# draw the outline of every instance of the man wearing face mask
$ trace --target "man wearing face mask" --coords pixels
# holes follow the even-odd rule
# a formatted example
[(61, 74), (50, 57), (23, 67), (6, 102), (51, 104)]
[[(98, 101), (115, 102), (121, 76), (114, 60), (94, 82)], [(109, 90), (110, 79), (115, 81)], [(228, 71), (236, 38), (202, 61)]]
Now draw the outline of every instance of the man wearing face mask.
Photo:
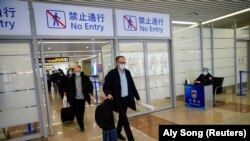
[(113, 101), (113, 110), (119, 113), (119, 118), (117, 126), (117, 135), (120, 140), (125, 140), (125, 138), (121, 133), (122, 127), (124, 127), (125, 132), (129, 141), (134, 141), (134, 138), (131, 130), (129, 124), (128, 119), (126, 114), (127, 110), (128, 107), (134, 110), (136, 110), (135, 99), (138, 101), (136, 102), (140, 101), (140, 98), (129, 70), (125, 69), (125, 57), (124, 56), (120, 56), (116, 57), (116, 68), (111, 70), (107, 75), (105, 78), (105, 82), (103, 86), (103, 90), (106, 95), (108, 99)]
[[(78, 67), (74, 68), (74, 73), (70, 69), (68, 72), (67, 88), (65, 92), (68, 94), (66, 95), (70, 95), (70, 100), (71, 100), (70, 104), (73, 109), (79, 126), (81, 131), (84, 131), (84, 121), (83, 123), (84, 118), (85, 106), (85, 101), (87, 101), (89, 105), (90, 103), (90, 95), (94, 94), (93, 93), (93, 87), (92, 83), (89, 78), (89, 77), (84, 74), (84, 72), (81, 72), (81, 68), (80, 66), (76, 66)], [(70, 75), (72, 76), (69, 76)]]
[(203, 68), (203, 73), (201, 74), (200, 75), (195, 81), (195, 84), (206, 85), (213, 84), (213, 76), (208, 72), (208, 68)]

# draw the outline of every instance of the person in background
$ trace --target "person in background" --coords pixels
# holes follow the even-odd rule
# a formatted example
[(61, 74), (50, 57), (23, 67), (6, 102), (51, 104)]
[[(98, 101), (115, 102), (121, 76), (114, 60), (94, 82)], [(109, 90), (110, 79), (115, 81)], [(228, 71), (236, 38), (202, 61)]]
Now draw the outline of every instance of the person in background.
[(72, 95), (72, 92), (71, 94), (70, 89), (74, 86), (72, 85), (73, 83), (69, 81), (74, 80), (72, 79), (74, 72), (74, 68), (69, 68), (67, 71), (66, 81), (66, 85), (64, 95), (68, 96), (67, 97), (68, 102), (72, 108), (73, 104), (73, 102), (74, 102), (71, 95)]
[(195, 80), (195, 84), (206, 85), (213, 84), (213, 76), (208, 72), (208, 68), (203, 68), (203, 73), (199, 75), (199, 77)]
[(51, 80), (53, 84), (54, 92), (55, 93), (59, 92), (58, 91), (58, 87), (57, 83), (59, 76), (57, 70), (53, 70), (51, 76)]
[[(81, 131), (84, 131), (84, 121), (83, 123), (84, 118), (85, 106), (85, 101), (87, 101), (89, 105), (91, 100), (89, 95), (93, 95), (93, 85), (88, 76), (84, 74), (85, 73), (81, 71), (81, 67), (80, 66), (76, 66), (78, 67), (74, 68), (74, 72), (71, 77), (68, 77), (68, 81), (67, 85), (68, 85), (67, 89), (65, 92), (69, 95), (70, 95), (72, 101), (71, 105), (73, 109), (79, 126)], [(70, 74), (70, 71), (69, 72)]]
[(46, 70), (47, 80), (48, 88), (48, 92), (51, 93), (51, 75), (50, 75), (48, 70)]
[(131, 130), (129, 124), (128, 119), (126, 114), (127, 110), (128, 107), (136, 111), (135, 98), (139, 103), (140, 99), (140, 98), (132, 77), (130, 71), (126, 69), (125, 68), (126, 61), (124, 56), (117, 56), (116, 59), (116, 68), (111, 70), (107, 75), (105, 78), (105, 82), (103, 86), (103, 90), (109, 100), (113, 100), (114, 106), (113, 110), (119, 113), (119, 118), (117, 126), (117, 135), (120, 140), (125, 140), (125, 138), (121, 133), (122, 129), (122, 125), (123, 126), (128, 139), (128, 141), (134, 141), (134, 138)]
[(63, 100), (64, 92), (66, 90), (64, 90), (66, 86), (66, 77), (62, 69), (58, 69), (59, 75), (57, 83), (58, 87), (58, 90), (61, 97)]

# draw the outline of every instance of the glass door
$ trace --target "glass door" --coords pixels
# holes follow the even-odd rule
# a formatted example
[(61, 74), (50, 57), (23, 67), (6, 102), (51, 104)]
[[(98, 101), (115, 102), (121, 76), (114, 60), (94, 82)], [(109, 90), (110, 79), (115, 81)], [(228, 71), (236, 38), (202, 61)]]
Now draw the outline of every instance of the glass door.
[[(119, 42), (119, 55), (125, 56), (126, 60), (126, 68), (130, 71), (135, 83), (137, 89), (141, 98), (142, 102), (152, 106), (154, 106), (154, 110), (158, 110), (166, 108), (170, 108), (172, 103), (170, 79), (170, 72), (169, 61), (170, 63), (169, 54), (169, 45), (167, 41), (158, 41), (160, 40), (152, 41), (147, 40), (145, 41), (140, 41), (123, 40)], [(143, 106), (137, 106), (139, 112), (149, 112), (153, 109)]]
[[(106, 74), (112, 67), (113, 57), (113, 40), (97, 40), (91, 39), (93, 40), (47, 40), (41, 41), (40, 54), (41, 70), (42, 74), (41, 75), (43, 90), (43, 94), (45, 101), (45, 107), (47, 114), (46, 123), (48, 123), (51, 134), (54, 133), (62, 132), (63, 128), (60, 128), (61, 122), (61, 118), (60, 111), (62, 107), (62, 101), (63, 93), (60, 92), (60, 87), (62, 88), (63, 85), (59, 86), (60, 78), (58, 77), (64, 77), (64, 75), (67, 75), (67, 70), (70, 68), (74, 68), (80, 66), (85, 75), (89, 76), (93, 84), (93, 95), (91, 103), (94, 104), (100, 103), (105, 97), (105, 96), (102, 90), (102, 86), (103, 78)], [(63, 75), (61, 76), (57, 73), (62, 70)], [(50, 82), (48, 81), (48, 77), (50, 78)]]
[(149, 97), (150, 101), (149, 103), (157, 108), (163, 108), (161, 107), (171, 106), (171, 100), (170, 85), (170, 81), (169, 72), (170, 74), (169, 67), (169, 53), (168, 49), (169, 47), (167, 42), (161, 42), (157, 41), (155, 42), (146, 42), (147, 58), (148, 81), (149, 87)]
[[(125, 57), (126, 59), (126, 68), (130, 71), (137, 89), (140, 96), (142, 102), (147, 103), (147, 94), (145, 72), (144, 66), (145, 62), (144, 57), (145, 57), (143, 43), (142, 41), (133, 41), (135, 42), (127, 41), (121, 41), (123, 42), (119, 42), (119, 54)], [(137, 106), (138, 111), (141, 112), (146, 111), (147, 109), (140, 106)], [(128, 113), (132, 112), (133, 111), (128, 111)]]

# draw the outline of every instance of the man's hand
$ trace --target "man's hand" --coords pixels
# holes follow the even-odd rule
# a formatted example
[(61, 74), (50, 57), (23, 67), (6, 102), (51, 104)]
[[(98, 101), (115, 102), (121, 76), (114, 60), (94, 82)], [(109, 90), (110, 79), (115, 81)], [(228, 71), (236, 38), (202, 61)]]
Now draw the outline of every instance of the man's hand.
[(107, 97), (109, 100), (113, 100), (113, 96), (110, 94), (108, 94)]

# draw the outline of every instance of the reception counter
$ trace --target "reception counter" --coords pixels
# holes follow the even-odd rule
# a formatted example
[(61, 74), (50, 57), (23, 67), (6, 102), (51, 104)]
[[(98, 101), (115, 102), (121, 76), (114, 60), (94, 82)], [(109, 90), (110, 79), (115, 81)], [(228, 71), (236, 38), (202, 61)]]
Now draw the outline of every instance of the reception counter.
[(198, 109), (204, 110), (209, 108), (213, 107), (213, 86), (211, 85), (198, 85), (190, 84), (186, 84), (184, 85), (185, 91), (184, 89), (185, 95), (184, 93), (185, 99), (185, 106), (188, 107)]

